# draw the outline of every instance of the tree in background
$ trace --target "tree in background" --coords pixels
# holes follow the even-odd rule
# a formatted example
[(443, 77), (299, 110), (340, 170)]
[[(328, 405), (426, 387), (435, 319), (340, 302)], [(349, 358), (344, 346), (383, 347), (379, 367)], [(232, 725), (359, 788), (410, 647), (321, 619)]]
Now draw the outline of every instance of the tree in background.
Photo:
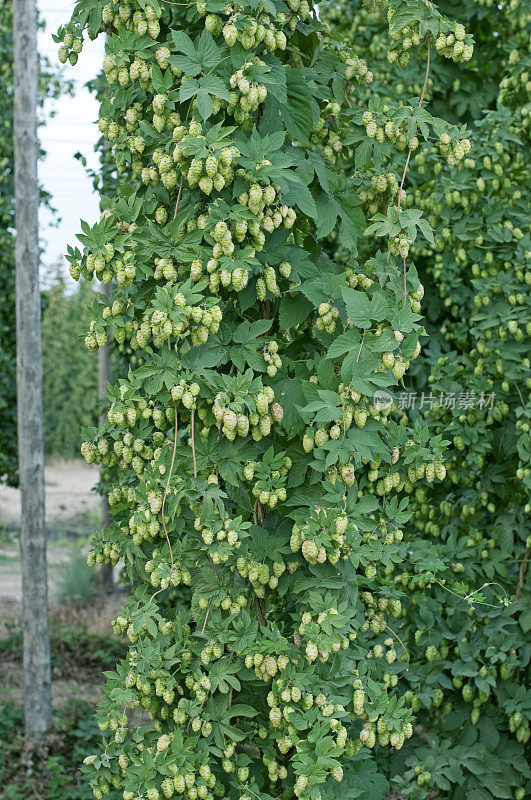
[[(0, 4), (0, 78), (2, 82), (2, 101), (0, 105), (0, 481), (16, 486), (18, 480), (17, 455), (16, 387), (15, 284), (14, 213), (13, 123), (13, 46), (12, 1)], [(58, 79), (56, 70), (50, 70), (49, 64), (41, 59), (38, 92), (38, 101), (41, 106), (47, 98), (57, 96), (66, 85)], [(42, 192), (41, 199), (46, 202), (47, 196)]]
[(14, 223), (13, 144), (13, 36), (11, 3), (5, 3), (0, 6), (0, 78), (4, 89), (2, 102), (0, 106), (0, 438), (0, 479), (14, 485), (17, 481), (16, 386), (16, 348), (14, 238), (12, 232)]
[(96, 425), (98, 412), (98, 367), (96, 355), (89, 352), (83, 342), (84, 332), (90, 321), (90, 307), (96, 300), (96, 294), (88, 283), (82, 282), (75, 293), (66, 295), (64, 281), (59, 274), (54, 284), (44, 295), (42, 332), (44, 387), (44, 438), (46, 455), (67, 458), (78, 458), (82, 439), (81, 428)]
[[(429, 104), (445, 117), (460, 116), (472, 124), (472, 150), (456, 164), (450, 144), (442, 140), (413, 150), (407, 174), (404, 208), (421, 207), (435, 232), (434, 245), (412, 244), (419, 275), (426, 287), (427, 347), (405, 378), (397, 416), (410, 424), (417, 418), (428, 422), (432, 436), (443, 434), (450, 442), (447, 480), (434, 486), (428, 475), (411, 471), (409, 488), (413, 518), (406, 532), (412, 559), (395, 576), (404, 589), (404, 614), (396, 631), (410, 652), (411, 666), (405, 678), (406, 696), (422, 725), (423, 739), (414, 738), (392, 760), (377, 758), (381, 769), (405, 798), (487, 799), (528, 796), (530, 785), (524, 747), (530, 736), (531, 695), (524, 682), (530, 660), (529, 562), (531, 541), (529, 521), (530, 457), (530, 306), (529, 168), (526, 164), (530, 127), (528, 34), (529, 10), (523, 3), (442, 3), (440, 6), (466, 25), (478, 43), (473, 60), (456, 74), (453, 62), (433, 60), (426, 85)], [(417, 27), (402, 18), (402, 44), (407, 37), (407, 49), (388, 45), (386, 11), (397, 4), (367, 3), (375, 13), (369, 17), (362, 2), (328, 3), (321, 10), (336, 35), (346, 35), (356, 57), (366, 59), (385, 98), (396, 104), (395, 88), (400, 75), (400, 105), (411, 95), (421, 95), (425, 75), (414, 58), (406, 62)], [(357, 157), (346, 169), (355, 170), (365, 186), (364, 206), (371, 217), (380, 211), (379, 191), (363, 174), (363, 166)], [(385, 145), (397, 134), (382, 121), (382, 108), (373, 107), (373, 121), (384, 128)], [(434, 38), (432, 54), (456, 46), (456, 38)], [(396, 157), (394, 171), (402, 173), (406, 152)], [(439, 148), (448, 156), (448, 166), (436, 161)], [(365, 257), (371, 254), (371, 242), (364, 239)]]

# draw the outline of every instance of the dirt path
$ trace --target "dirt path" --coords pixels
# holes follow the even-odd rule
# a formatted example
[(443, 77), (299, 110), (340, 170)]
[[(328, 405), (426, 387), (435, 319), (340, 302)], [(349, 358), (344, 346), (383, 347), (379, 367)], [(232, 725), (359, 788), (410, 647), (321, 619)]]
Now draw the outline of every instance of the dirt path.
[[(94, 465), (87, 465), (83, 460), (57, 461), (46, 465), (45, 472), (46, 514), (46, 523), (48, 528), (58, 525), (63, 526), (67, 523), (72, 523), (82, 515), (99, 508), (99, 496), (91, 491), (98, 480), (98, 467)], [(20, 490), (0, 485), (0, 523), (8, 527), (18, 528), (20, 524)]]
[[(7, 599), (18, 603), (22, 602), (22, 580), (20, 556), (18, 546), (14, 545), (0, 549), (0, 607), (3, 600)], [(72, 553), (72, 548), (68, 546), (57, 546), (48, 544), (47, 551), (48, 577), (48, 586), (49, 596), (52, 601), (55, 597), (55, 580), (57, 573), (57, 567), (70, 560)]]
[[(85, 555), (88, 551), (87, 536), (97, 529), (99, 521), (100, 497), (92, 490), (98, 479), (98, 469), (81, 461), (53, 462), (46, 466), (45, 474), (48, 580), (52, 642), (57, 663), (52, 672), (52, 695), (54, 708), (62, 706), (67, 699), (73, 697), (93, 703), (100, 697), (103, 683), (102, 668), (86, 659), (77, 639), (75, 648), (70, 639), (62, 646), (60, 631), (64, 628), (90, 634), (112, 634), (111, 621), (116, 618), (126, 598), (125, 594), (119, 592), (98, 596), (91, 606), (84, 608), (60, 605), (57, 588), (60, 584), (61, 566), (81, 550)], [(20, 631), (22, 611), (22, 583), (19, 544), (20, 514), (20, 491), (0, 485), (0, 641)], [(11, 651), (0, 652), (0, 698), (20, 704), (24, 695), (20, 645)]]
[[(49, 586), (50, 598), (54, 598), (54, 580), (58, 566), (71, 558), (73, 546), (56, 544), (54, 540), (73, 532), (89, 535), (94, 531), (98, 524), (100, 498), (92, 490), (98, 479), (98, 467), (77, 460), (66, 462), (53, 462), (47, 465), (45, 471), (46, 517), (46, 525), (50, 538), (48, 546)], [(20, 557), (17, 532), (20, 527), (20, 490), (0, 485), (0, 528), (4, 527), (9, 535), (0, 542), (0, 604), (4, 601), (20, 603), (22, 596), (22, 587)]]

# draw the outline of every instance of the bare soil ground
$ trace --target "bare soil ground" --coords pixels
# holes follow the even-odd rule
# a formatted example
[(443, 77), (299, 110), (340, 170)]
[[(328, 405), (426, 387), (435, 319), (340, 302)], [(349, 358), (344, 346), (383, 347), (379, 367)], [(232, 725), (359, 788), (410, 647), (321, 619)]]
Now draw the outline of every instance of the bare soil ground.
[[(79, 553), (87, 554), (89, 547), (88, 538), (100, 525), (100, 497), (92, 490), (98, 480), (98, 469), (79, 461), (48, 463), (45, 474), (50, 636), (52, 705), (56, 711), (53, 728), (35, 749), (23, 739), (22, 708), (24, 703), (22, 589), (20, 550), (20, 491), (0, 485), (0, 713), (4, 712), (10, 726), (10, 736), (0, 743), (0, 768), (4, 785), (0, 785), (0, 798), (51, 800), (59, 795), (63, 798), (87, 796), (77, 767), (86, 751), (86, 734), (94, 739), (96, 728), (90, 721), (92, 713), (100, 699), (105, 681), (104, 672), (112, 668), (124, 655), (124, 643), (113, 636), (111, 623), (118, 615), (128, 595), (118, 588), (105, 594), (94, 572), (94, 592), (90, 591), (92, 576), (85, 575), (85, 584), (90, 589), (76, 601), (68, 590), (68, 600), (62, 600), (65, 590), (65, 577), (74, 587), (79, 574)], [(91, 605), (81, 607), (82, 598)]]
[[(52, 636), (52, 649), (55, 655), (51, 662), (58, 661), (59, 665), (52, 668), (52, 702), (54, 707), (60, 707), (70, 698), (82, 699), (94, 704), (100, 697), (104, 679), (99, 665), (91, 660), (91, 653), (85, 653), (84, 634), (100, 636), (112, 634), (111, 622), (116, 618), (125, 599), (125, 595), (117, 593), (99, 598), (90, 607), (77, 609), (61, 607), (51, 608), (50, 621)], [(6, 652), (0, 651), (0, 697), (2, 701), (9, 701), (20, 705), (23, 701), (23, 679), (20, 648), (16, 647)], [(0, 598), (0, 641), (21, 630), (21, 605), (18, 601)], [(68, 640), (68, 648), (64, 646), (56, 631), (61, 630), (61, 626), (80, 632), (81, 639), (78, 645), (73, 638)]]
[[(11, 600), (20, 603), (22, 599), (22, 580), (20, 556), (18, 550), (18, 544), (0, 548), (0, 610), (4, 600)], [(47, 551), (49, 596), (53, 601), (55, 590), (55, 581), (56, 567), (68, 561), (71, 557), (72, 551), (70, 547), (62, 546), (56, 546), (48, 544)]]
[[(46, 517), (46, 524), (48, 528), (58, 525), (63, 527), (74, 522), (88, 512), (99, 509), (99, 496), (91, 491), (98, 480), (98, 467), (79, 460), (72, 461), (54, 461), (47, 464), (45, 469)], [(18, 528), (20, 524), (20, 490), (0, 485), (0, 521), (4, 526)]]
[[(51, 628), (58, 625), (96, 635), (108, 635), (112, 633), (111, 622), (118, 614), (126, 596), (120, 593), (98, 597), (95, 603), (88, 608), (59, 607), (56, 598), (55, 586), (59, 566), (69, 561), (77, 548), (87, 553), (86, 538), (97, 528), (99, 520), (100, 497), (92, 490), (98, 480), (98, 468), (77, 460), (50, 462), (45, 470), (47, 549)], [(0, 485), (0, 642), (21, 630), (22, 600), (22, 585), (19, 543), (20, 519), (20, 490)], [(70, 695), (93, 702), (99, 696), (102, 682), (101, 670), (94, 669), (90, 662), (83, 663), (83, 654), (76, 653), (65, 652), (62, 661), (65, 667), (54, 671), (52, 685), (54, 706), (60, 706)], [(11, 652), (0, 653), (0, 697), (21, 703), (23, 688), (20, 651), (16, 648)]]
[[(98, 467), (77, 461), (55, 461), (47, 465), (45, 470), (46, 518), (46, 526), (49, 536), (48, 550), (49, 584), (50, 598), (54, 598), (54, 576), (57, 566), (69, 560), (72, 551), (70, 547), (53, 541), (70, 534), (91, 534), (97, 526), (100, 501), (99, 495), (92, 491), (98, 480)], [(0, 485), (0, 527), (4, 527), (6, 534), (0, 542), (0, 608), (3, 601), (21, 602), (22, 596), (21, 574), (18, 535), (20, 527), (20, 490)]]

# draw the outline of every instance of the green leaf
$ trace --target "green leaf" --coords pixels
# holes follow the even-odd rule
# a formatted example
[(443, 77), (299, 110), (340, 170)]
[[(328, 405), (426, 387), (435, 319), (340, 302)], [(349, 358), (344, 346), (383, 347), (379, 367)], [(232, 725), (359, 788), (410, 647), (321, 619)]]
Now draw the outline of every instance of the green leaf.
[(211, 95), (230, 101), (230, 96), (223, 82), (219, 77), (213, 76), (203, 76), (199, 80), (191, 79), (182, 84), (179, 94), (180, 101), (183, 102), (195, 96), (198, 109), (203, 119), (206, 120), (212, 115), (213, 107)]
[(200, 36), (197, 48), (197, 52), (205, 72), (211, 70), (219, 64), (222, 58), (222, 51), (208, 31), (204, 29)]
[(313, 310), (313, 304), (299, 293), (293, 297), (289, 294), (285, 294), (282, 298), (279, 309), (279, 325), (281, 330), (286, 330), (295, 327), (307, 319)]
[(531, 630), (531, 607), (521, 612), (519, 616), (519, 623), (522, 630), (525, 635)]
[(178, 51), (183, 53), (190, 58), (196, 58), (197, 54), (196, 49), (191, 39), (182, 30), (171, 30), (171, 36), (174, 46)]
[(199, 90), (196, 95), (197, 108), (203, 120), (207, 120), (211, 116), (213, 112), (213, 104), (210, 95), (206, 92), (202, 90)]
[(283, 107), (287, 104), (287, 88), (286, 71), (284, 65), (277, 57), (267, 52), (262, 59), (269, 68), (268, 72), (262, 76), (261, 81), (266, 87), (270, 95)]
[(294, 138), (302, 143), (308, 143), (309, 137), (313, 131), (319, 115), (319, 109), (313, 97), (310, 85), (304, 78), (300, 69), (285, 67), (287, 98), (287, 106), (282, 110), (282, 114), (286, 128)]
[(362, 328), (366, 328), (370, 327), (371, 321), (371, 303), (366, 293), (355, 290), (348, 287), (343, 287), (342, 291), (342, 295), (345, 302), (348, 317), (354, 326)]
[(336, 224), (338, 213), (336, 205), (330, 202), (330, 196), (324, 192), (320, 192), (315, 199), (317, 227), (317, 236), (319, 239), (329, 236)]
[(256, 339), (271, 329), (273, 322), (272, 320), (265, 319), (252, 322), (245, 320), (236, 328), (232, 337), (235, 342), (240, 343), (246, 343), (251, 339)]
[(511, 789), (507, 782), (507, 775), (503, 774), (497, 773), (489, 769), (487, 773), (477, 776), (480, 783), (492, 793), (494, 797), (508, 800), (513, 797)]
[(323, 793), (323, 800), (355, 800), (359, 798), (366, 800), (382, 800), (389, 788), (389, 784), (385, 776), (378, 772), (372, 757), (352, 763), (347, 763), (344, 768), (344, 776), (342, 782), (338, 783), (331, 779), (326, 782)]
[(217, 76), (211, 75), (203, 76), (199, 81), (199, 86), (211, 95), (230, 102), (230, 94), (225, 85), (224, 81)]
[[(175, 55), (171, 55), (168, 60), (171, 65), (178, 68), (188, 77), (194, 78), (202, 72), (207, 72), (214, 68), (220, 61), (222, 57), (220, 48), (216, 44), (211, 35), (205, 29), (199, 39), (197, 48), (186, 34), (182, 31), (171, 30), (171, 34), (174, 46), (180, 52), (185, 54), (183, 56)], [(181, 87), (181, 91), (186, 82)]]
[(361, 344), (361, 337), (359, 333), (352, 330), (348, 330), (336, 337), (329, 347), (326, 356), (327, 359), (335, 359), (353, 351), (358, 352)]
[(355, 156), (355, 167), (357, 170), (361, 170), (366, 167), (369, 163), (371, 157), (373, 146), (371, 140), (365, 139), (360, 143), (356, 149)]
[(278, 181), (282, 191), (282, 200), (287, 205), (295, 205), (305, 214), (313, 219), (317, 219), (318, 215), (314, 199), (310, 191), (307, 186), (292, 173), (289, 177), (289, 182), (288, 184), (280, 178)]

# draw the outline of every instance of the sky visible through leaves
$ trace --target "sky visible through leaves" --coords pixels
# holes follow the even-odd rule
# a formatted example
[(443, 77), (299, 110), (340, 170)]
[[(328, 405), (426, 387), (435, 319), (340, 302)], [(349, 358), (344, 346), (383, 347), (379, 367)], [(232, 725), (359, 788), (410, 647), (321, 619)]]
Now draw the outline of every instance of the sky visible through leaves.
[[(67, 282), (71, 282), (63, 257), (67, 244), (72, 242), (79, 229), (79, 219), (84, 218), (92, 224), (99, 214), (98, 196), (92, 191), (91, 181), (82, 165), (74, 156), (79, 150), (87, 159), (90, 167), (96, 167), (98, 162), (94, 149), (99, 133), (96, 123), (98, 116), (98, 104), (84, 85), (98, 73), (103, 57), (103, 41), (87, 42), (80, 62), (74, 70), (68, 63), (62, 68), (65, 79), (74, 80), (74, 93), (47, 103), (44, 110), (46, 125), (40, 129), (41, 144), (47, 155), (39, 164), (39, 175), (41, 184), (52, 196), (52, 205), (56, 210), (61, 221), (55, 227), (53, 214), (46, 209), (41, 209), (40, 220), (41, 244), (43, 248), (41, 274), (42, 285), (47, 285), (56, 271), (54, 266), (60, 263)], [(39, 52), (48, 58), (53, 66), (57, 67), (57, 46), (52, 39), (52, 33), (70, 17), (74, 4), (73, 0), (38, 0), (38, 8), (41, 20), (45, 23), (45, 29), (39, 33)], [(52, 111), (55, 116), (50, 118)]]

